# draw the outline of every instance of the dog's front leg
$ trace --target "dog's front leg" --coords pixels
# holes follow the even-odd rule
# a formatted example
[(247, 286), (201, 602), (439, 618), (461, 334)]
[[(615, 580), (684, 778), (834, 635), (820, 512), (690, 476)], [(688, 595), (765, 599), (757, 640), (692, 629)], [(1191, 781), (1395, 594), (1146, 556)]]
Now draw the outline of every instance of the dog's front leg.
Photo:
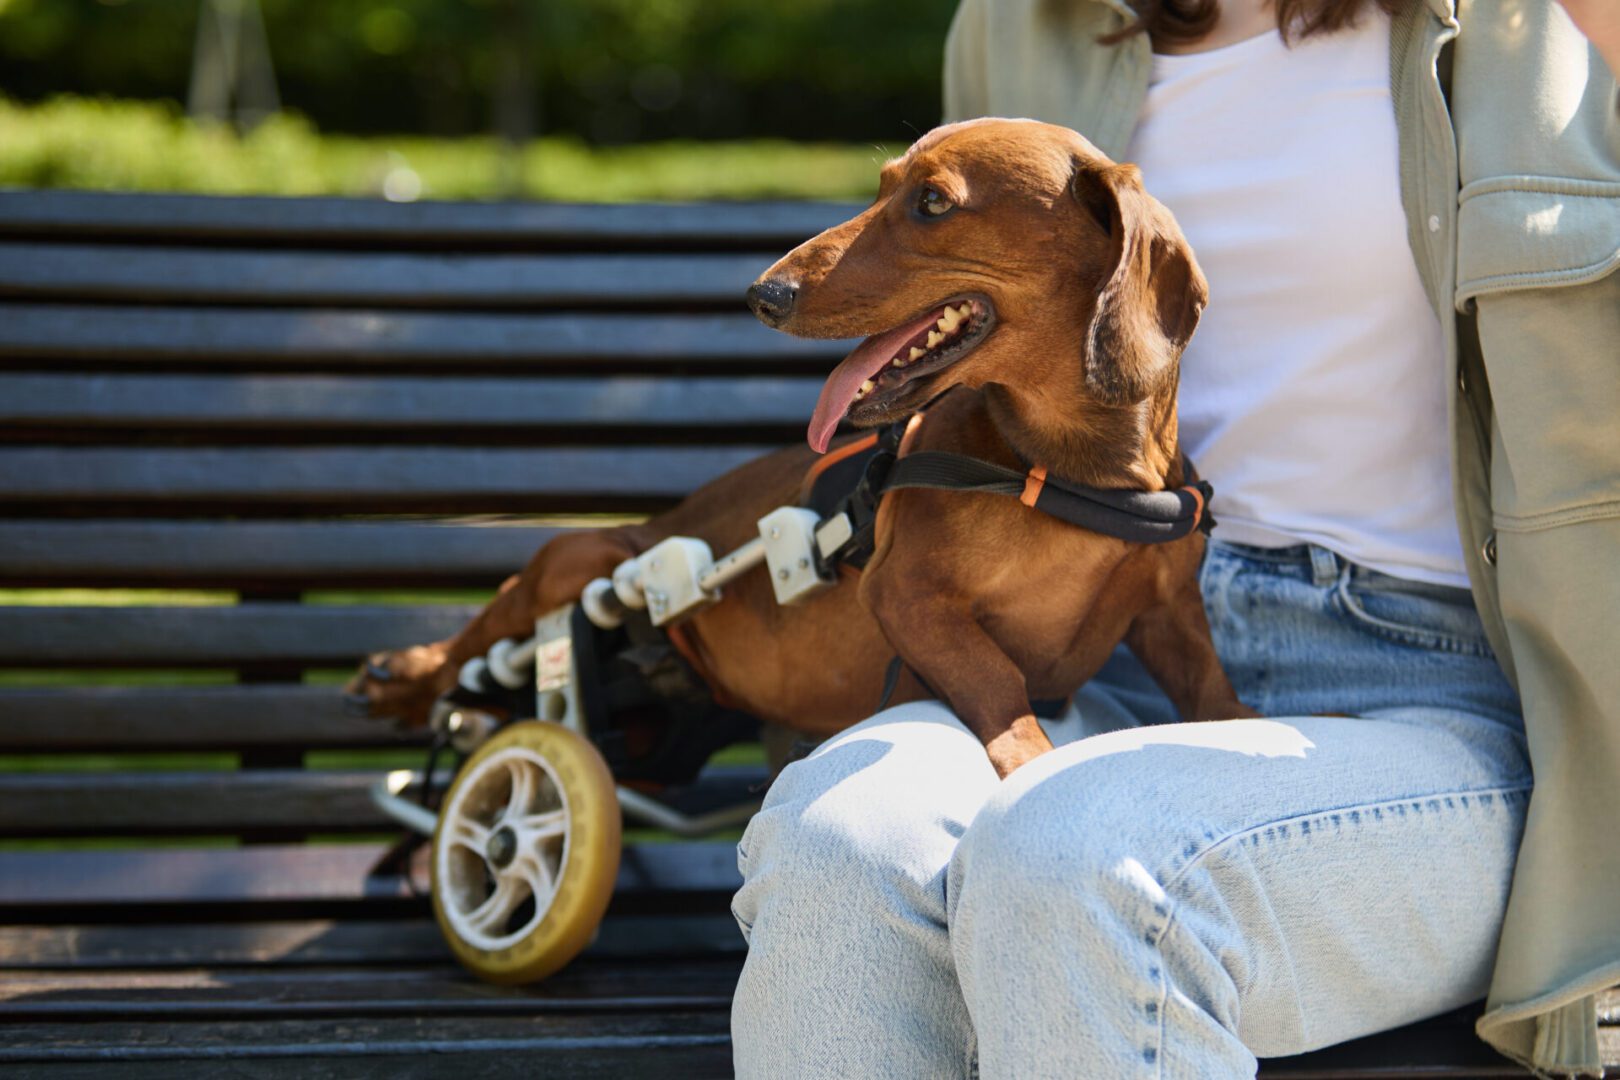
[(968, 601), (938, 594), (922, 583), (910, 588), (887, 581), (884, 574), (869, 573), (861, 595), (903, 662), (944, 700), (985, 746), (990, 762), (1002, 779), (1026, 762), (1053, 748), (1033, 714), (1023, 674), (974, 618)]
[(1137, 615), (1126, 634), (1125, 643), (1177, 708), (1184, 722), (1256, 717), (1261, 714), (1240, 701), (1217, 655), (1196, 574), (1188, 571), (1172, 594)]

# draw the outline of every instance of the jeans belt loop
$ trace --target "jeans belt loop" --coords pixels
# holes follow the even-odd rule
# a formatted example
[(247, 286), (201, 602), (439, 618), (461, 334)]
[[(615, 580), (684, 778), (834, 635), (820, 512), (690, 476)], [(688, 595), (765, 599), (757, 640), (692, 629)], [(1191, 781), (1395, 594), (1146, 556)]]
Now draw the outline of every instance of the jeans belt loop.
[(1313, 583), (1319, 587), (1325, 587), (1336, 582), (1340, 575), (1340, 559), (1334, 552), (1312, 543), (1309, 547), (1313, 576)]

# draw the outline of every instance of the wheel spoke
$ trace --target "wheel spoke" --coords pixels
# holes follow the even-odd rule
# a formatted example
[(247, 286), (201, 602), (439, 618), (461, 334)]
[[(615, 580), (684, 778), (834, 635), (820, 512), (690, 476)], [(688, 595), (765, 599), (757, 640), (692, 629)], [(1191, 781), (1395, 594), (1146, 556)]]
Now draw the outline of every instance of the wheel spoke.
[(505, 875), (522, 882), (534, 899), (537, 912), (543, 912), (555, 891), (555, 879), (541, 851), (527, 851), (518, 858), (504, 871)]
[(503, 873), (497, 880), (495, 888), (486, 900), (466, 916), (466, 923), (480, 933), (492, 936), (499, 936), (505, 932), (507, 922), (513, 912), (523, 899), (522, 889), (509, 873)]
[(527, 843), (565, 836), (568, 826), (568, 812), (560, 809), (536, 814), (526, 814), (517, 820), (516, 825)]
[(490, 830), (472, 819), (458, 816), (451, 821), (446, 836), (446, 842), (469, 849), (481, 858), (486, 857), (490, 838)]
[(511, 760), (506, 764), (511, 780), (511, 790), (504, 816), (509, 822), (527, 814), (533, 803), (534, 789), (534, 767), (528, 763), (520, 760)]

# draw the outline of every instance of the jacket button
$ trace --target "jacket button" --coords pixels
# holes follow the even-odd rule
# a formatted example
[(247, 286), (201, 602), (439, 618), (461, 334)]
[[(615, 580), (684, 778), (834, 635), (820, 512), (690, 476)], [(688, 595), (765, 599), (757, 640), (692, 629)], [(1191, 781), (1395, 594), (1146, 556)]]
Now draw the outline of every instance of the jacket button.
[(1497, 563), (1497, 539), (1496, 534), (1493, 530), (1487, 537), (1482, 546), (1481, 553), (1486, 565), (1494, 567)]
[(1428, 219), (1427, 223), (1430, 232), (1438, 232), (1440, 228), (1441, 223), (1438, 215), (1431, 214)]

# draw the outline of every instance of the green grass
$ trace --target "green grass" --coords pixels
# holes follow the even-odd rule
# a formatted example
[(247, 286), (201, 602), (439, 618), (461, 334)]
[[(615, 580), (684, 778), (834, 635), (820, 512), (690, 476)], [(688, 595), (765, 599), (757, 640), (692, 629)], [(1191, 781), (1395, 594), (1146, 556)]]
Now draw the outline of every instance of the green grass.
[(326, 589), (305, 591), (300, 595), (304, 603), (314, 605), (374, 605), (487, 604), (494, 594), (490, 589), (418, 588), (420, 589), (354, 590)]
[(0, 755), (0, 773), (29, 773), (227, 771), (238, 769), (240, 762), (239, 754), (223, 752), (161, 752), (156, 753), (84, 754), (29, 754)]
[(197, 686), (230, 685), (236, 682), (235, 673), (227, 671), (199, 669), (146, 670), (140, 669), (0, 669), (0, 688), (71, 688), (97, 686)]
[(0, 838), (0, 852), (20, 851), (146, 850), (182, 848), (236, 848), (243, 845), (238, 838), (225, 836), (182, 836), (178, 837), (103, 837), (27, 838)]
[(36, 588), (32, 589), (0, 589), (0, 606), (221, 606), (235, 604), (238, 599), (237, 593), (229, 590), (177, 589), (100, 589), (78, 588)]
[(322, 134), (298, 114), (278, 114), (243, 137), (223, 127), (194, 124), (172, 103), (59, 96), (31, 106), (0, 98), (0, 186), (239, 194), (388, 196), (397, 199), (477, 199), (519, 197), (548, 200), (603, 202), (716, 199), (864, 199), (875, 193), (879, 164), (902, 147), (757, 140), (725, 142), (677, 141), (595, 148), (570, 137), (537, 138), (514, 154), (493, 138), (361, 137)]

